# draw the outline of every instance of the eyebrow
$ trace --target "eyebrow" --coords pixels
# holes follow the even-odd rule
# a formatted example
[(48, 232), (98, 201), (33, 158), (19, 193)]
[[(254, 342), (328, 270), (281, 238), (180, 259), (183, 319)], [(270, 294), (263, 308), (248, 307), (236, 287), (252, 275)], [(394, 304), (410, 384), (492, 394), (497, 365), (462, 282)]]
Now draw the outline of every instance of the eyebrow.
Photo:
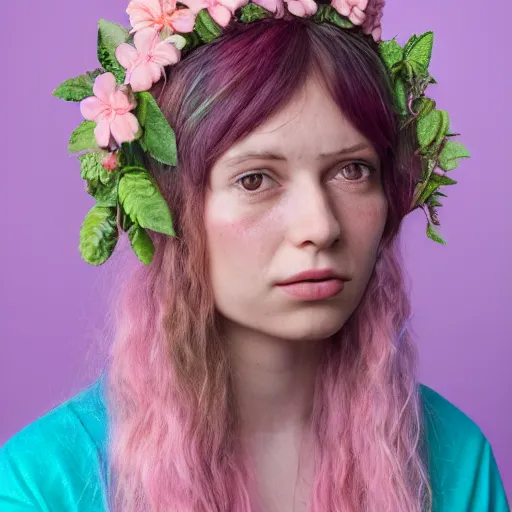
[[(243, 153), (226, 161), (230, 165), (235, 165), (243, 161), (251, 159), (259, 159), (278, 160), (285, 161), (287, 157), (277, 152), (263, 150), (265, 151), (251, 151)], [(370, 146), (364, 142), (362, 142), (336, 151), (319, 154), (316, 159), (318, 160), (336, 156), (338, 157), (353, 153), (363, 149), (370, 149)]]

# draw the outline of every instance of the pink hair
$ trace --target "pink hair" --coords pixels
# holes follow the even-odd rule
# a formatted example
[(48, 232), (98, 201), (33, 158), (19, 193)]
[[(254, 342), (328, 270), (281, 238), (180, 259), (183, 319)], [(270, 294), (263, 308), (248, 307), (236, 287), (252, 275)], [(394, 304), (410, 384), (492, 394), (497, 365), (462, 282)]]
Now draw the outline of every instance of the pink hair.
[(156, 511), (177, 512), (251, 512), (246, 482), (251, 468), (241, 454), (237, 433), (238, 420), (231, 393), (230, 366), (219, 330), (209, 278), (203, 218), (204, 194), (212, 164), (227, 148), (285, 106), (311, 71), (322, 76), (330, 94), (355, 127), (372, 141), (382, 160), (384, 188), (390, 208), (377, 262), (361, 302), (327, 349), (316, 384), (312, 421), (315, 436), (316, 470), (310, 506), (312, 512), (419, 512), (431, 509), (431, 492), (422, 441), (424, 436), (416, 366), (417, 354), (408, 323), (411, 313), (397, 240), (401, 220), (407, 214), (420, 169), (414, 153), (414, 124), (400, 132), (398, 115), (390, 85), (373, 41), (364, 35), (307, 19), (280, 20), (269, 19), (256, 23), (229, 26), (218, 40), (197, 49), (170, 70), (164, 88), (152, 90), (177, 136), (179, 170), (152, 165), (150, 169), (173, 212), (178, 238), (151, 233), (156, 249), (152, 265), (135, 264), (121, 284), (113, 308), (117, 322), (109, 363), (108, 388), (110, 470), (112, 474), (111, 502), (114, 509), (126, 512)]

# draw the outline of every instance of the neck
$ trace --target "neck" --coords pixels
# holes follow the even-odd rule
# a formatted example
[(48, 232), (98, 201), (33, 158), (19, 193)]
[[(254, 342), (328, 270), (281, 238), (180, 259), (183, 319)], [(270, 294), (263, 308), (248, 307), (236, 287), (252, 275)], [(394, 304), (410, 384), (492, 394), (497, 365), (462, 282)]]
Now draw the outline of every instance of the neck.
[(272, 337), (262, 333), (233, 327), (227, 337), (231, 360), (233, 385), (235, 398), (238, 408), (242, 436), (258, 437), (273, 436), (285, 433), (302, 433), (309, 424), (313, 405), (317, 369), (325, 347), (325, 340), (314, 341), (310, 340), (296, 341)]

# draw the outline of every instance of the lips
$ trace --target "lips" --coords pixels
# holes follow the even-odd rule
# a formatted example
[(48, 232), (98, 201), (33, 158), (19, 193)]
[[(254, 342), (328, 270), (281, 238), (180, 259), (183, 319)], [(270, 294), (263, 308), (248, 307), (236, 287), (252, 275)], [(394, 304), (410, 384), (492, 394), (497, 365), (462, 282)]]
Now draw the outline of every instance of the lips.
[(320, 282), (335, 279), (344, 281), (348, 281), (350, 279), (337, 272), (332, 269), (328, 268), (329, 269), (312, 269), (300, 272), (276, 284), (283, 285), (301, 282)]

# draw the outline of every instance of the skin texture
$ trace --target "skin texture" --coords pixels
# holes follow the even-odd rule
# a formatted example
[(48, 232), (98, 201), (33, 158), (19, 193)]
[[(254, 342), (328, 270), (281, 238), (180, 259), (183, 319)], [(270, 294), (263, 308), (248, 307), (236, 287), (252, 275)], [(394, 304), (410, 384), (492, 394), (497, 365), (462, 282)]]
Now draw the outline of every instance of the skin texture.
[[(231, 146), (217, 161), (211, 171), (205, 206), (205, 225), (210, 262), (210, 271), (216, 306), (221, 316), (221, 326), (232, 355), (235, 395), (240, 411), (242, 438), (253, 459), (258, 477), (254, 496), (255, 510), (304, 511), (312, 475), (312, 455), (308, 453), (308, 421), (312, 405), (316, 368), (326, 340), (341, 329), (360, 301), (374, 267), (387, 213), (387, 201), (382, 187), (379, 159), (370, 142), (349, 123), (315, 75), (311, 76), (287, 106), (244, 139)], [(350, 278), (341, 294), (326, 300), (308, 301), (291, 298), (274, 284), (299, 272), (310, 268), (333, 268)], [(243, 153), (264, 150), (282, 154), (286, 159), (255, 158), (236, 160)], [(318, 158), (321, 153), (335, 152), (359, 143), (367, 147), (344, 155)], [(249, 171), (260, 174), (234, 182)], [(375, 167), (373, 174), (367, 166)]]

